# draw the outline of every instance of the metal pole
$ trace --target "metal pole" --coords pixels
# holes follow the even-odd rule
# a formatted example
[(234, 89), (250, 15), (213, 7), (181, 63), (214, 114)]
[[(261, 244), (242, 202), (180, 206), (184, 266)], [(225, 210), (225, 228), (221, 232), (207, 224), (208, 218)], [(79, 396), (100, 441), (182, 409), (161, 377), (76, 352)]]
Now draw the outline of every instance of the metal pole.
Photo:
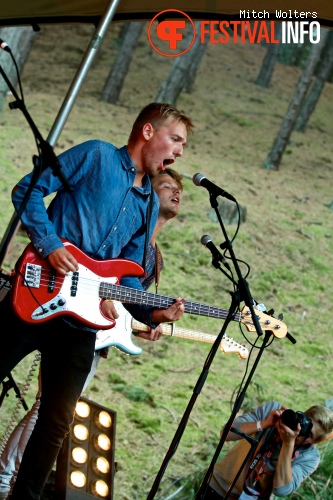
[(54, 146), (61, 132), (73, 106), (80, 89), (96, 55), (106, 31), (117, 9), (120, 0), (111, 0), (111, 1), (101, 19), (92, 38), (90, 43), (66, 96), (48, 136), (47, 141), (53, 146)]
[[(57, 141), (69, 115), (73, 107), (78, 94), (86, 76), (101, 45), (104, 36), (111, 22), (121, 0), (111, 0), (102, 16), (88, 47), (65, 98), (47, 138), (47, 142), (53, 147)], [(15, 212), (14, 212), (0, 244), (0, 268), (2, 267), (9, 250), (11, 243), (15, 236), (20, 225), (20, 221)]]

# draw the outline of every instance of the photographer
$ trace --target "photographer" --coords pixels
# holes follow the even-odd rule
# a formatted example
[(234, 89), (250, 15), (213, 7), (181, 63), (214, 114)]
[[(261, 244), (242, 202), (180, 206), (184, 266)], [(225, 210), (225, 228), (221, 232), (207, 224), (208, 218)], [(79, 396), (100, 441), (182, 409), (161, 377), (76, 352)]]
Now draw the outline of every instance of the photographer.
[[(323, 406), (311, 406), (305, 413), (289, 410), (277, 402), (272, 401), (259, 406), (252, 411), (236, 418), (232, 427), (247, 435), (251, 436), (258, 440), (258, 445), (254, 448), (228, 497), (232, 499), (247, 500), (261, 499), (268, 500), (272, 494), (281, 497), (289, 495), (297, 489), (303, 480), (314, 472), (319, 465), (320, 455), (315, 445), (333, 437), (333, 411)], [(204, 500), (220, 500), (224, 498), (236, 475), (240, 469), (251, 447), (248, 441), (237, 434), (230, 431), (226, 441), (240, 441), (215, 465)]]

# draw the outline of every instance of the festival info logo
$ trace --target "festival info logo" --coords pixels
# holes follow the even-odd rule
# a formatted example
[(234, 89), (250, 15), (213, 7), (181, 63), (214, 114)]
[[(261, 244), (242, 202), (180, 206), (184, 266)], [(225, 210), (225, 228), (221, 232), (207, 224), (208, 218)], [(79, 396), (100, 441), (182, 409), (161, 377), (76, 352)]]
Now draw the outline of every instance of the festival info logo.
[[(185, 13), (179, 10), (171, 9), (170, 9), (159, 12), (151, 21), (148, 28), (148, 38), (153, 49), (161, 55), (168, 57), (176, 57), (185, 54), (192, 46), (196, 37), (196, 31), (194, 23), (190, 17)], [(178, 18), (173, 21), (172, 17)]]
[[(303, 44), (307, 38), (312, 45), (320, 42), (320, 22), (311, 20), (317, 18), (317, 12), (279, 11), (272, 13), (265, 11), (253, 11), (239, 10), (239, 20), (205, 20), (195, 24), (187, 14), (179, 10), (169, 9), (157, 14), (150, 23), (148, 29), (149, 42), (156, 52), (167, 57), (175, 57), (185, 54), (192, 46), (197, 38), (201, 44), (207, 42), (211, 44), (244, 43), (258, 44), (262, 43), (271, 44)], [(289, 19), (291, 21), (276, 21), (272, 19)]]

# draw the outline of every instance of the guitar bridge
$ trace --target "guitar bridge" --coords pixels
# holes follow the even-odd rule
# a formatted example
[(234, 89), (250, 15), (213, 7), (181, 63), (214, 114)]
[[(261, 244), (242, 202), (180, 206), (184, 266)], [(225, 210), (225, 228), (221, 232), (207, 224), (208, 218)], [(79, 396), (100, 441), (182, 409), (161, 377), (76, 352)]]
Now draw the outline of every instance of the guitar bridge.
[(42, 267), (39, 265), (27, 263), (25, 270), (24, 281), (24, 285), (33, 288), (38, 288), (40, 287), (41, 275)]

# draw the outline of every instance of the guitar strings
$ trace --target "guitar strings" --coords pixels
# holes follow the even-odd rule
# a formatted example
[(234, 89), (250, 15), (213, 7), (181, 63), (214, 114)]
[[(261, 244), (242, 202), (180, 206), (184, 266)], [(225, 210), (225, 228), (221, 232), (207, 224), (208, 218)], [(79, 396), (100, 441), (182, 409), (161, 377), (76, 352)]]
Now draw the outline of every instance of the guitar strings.
[[(167, 296), (159, 295), (144, 291), (104, 281), (96, 280), (89, 278), (80, 276), (80, 271), (78, 274), (79, 279), (77, 285), (81, 293), (93, 295), (99, 300), (103, 298), (109, 298), (117, 300), (124, 303), (138, 303), (144, 305), (149, 305), (163, 308), (167, 308), (174, 302), (174, 298)], [(192, 314), (213, 317), (220, 319), (225, 319), (228, 315), (230, 311), (213, 306), (190, 301), (186, 301), (184, 305), (185, 307), (185, 312)], [(72, 284), (73, 273), (69, 273), (64, 276), (56, 275), (52, 284), (54, 288), (54, 293), (60, 292), (64, 285)], [(50, 281), (50, 271), (42, 268), (39, 283), (40, 287), (49, 287)], [(240, 322), (241, 318), (241, 313), (237, 312), (232, 320)], [(37, 288), (29, 286), (29, 289), (37, 290)], [(99, 293), (96, 294), (96, 287), (97, 283)], [(37, 299), (36, 302), (40, 305)]]

